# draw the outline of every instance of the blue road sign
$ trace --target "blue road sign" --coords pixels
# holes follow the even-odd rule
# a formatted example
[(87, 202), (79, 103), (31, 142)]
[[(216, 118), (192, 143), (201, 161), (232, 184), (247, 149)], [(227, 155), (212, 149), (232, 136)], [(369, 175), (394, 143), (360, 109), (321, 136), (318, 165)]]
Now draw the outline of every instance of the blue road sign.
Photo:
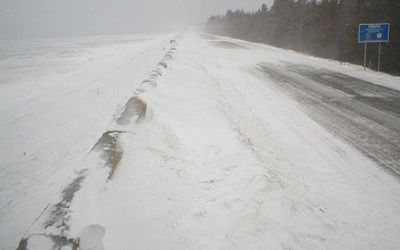
[(359, 27), (359, 33), (358, 42), (361, 43), (370, 43), (385, 42), (389, 42), (390, 24), (388, 23), (372, 23), (370, 24), (360, 24)]

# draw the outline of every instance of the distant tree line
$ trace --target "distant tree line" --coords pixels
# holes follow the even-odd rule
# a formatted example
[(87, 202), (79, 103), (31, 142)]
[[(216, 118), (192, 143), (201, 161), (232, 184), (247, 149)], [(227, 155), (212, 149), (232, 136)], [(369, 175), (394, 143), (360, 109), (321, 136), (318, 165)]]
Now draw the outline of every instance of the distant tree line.
[[(264, 43), (321, 57), (359, 64), (363, 64), (363, 57), (364, 45), (358, 43), (358, 24), (363, 23), (386, 22), (391, 23), (390, 44), (382, 44), (382, 61), (381, 70), (389, 73), (400, 75), (400, 0), (275, 0), (269, 9), (265, 3), (255, 12), (246, 12), (242, 10), (228, 10), (224, 16), (211, 16), (206, 25), (206, 30), (211, 33), (229, 36), (251, 41)], [(377, 69), (378, 44), (368, 44), (368, 64), (371, 68)]]

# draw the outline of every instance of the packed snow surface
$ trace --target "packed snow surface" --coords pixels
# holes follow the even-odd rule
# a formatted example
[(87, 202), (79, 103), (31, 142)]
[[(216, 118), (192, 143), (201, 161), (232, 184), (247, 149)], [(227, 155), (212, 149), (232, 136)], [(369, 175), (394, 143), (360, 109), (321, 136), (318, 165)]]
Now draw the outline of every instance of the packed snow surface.
[[(101, 238), (105, 249), (397, 249), (400, 244), (400, 184), (398, 174), (399, 116), (396, 110), (384, 106), (378, 115), (367, 114), (374, 106), (358, 103), (358, 94), (317, 83), (330, 76), (340, 83), (344, 76), (353, 77), (349, 88), (355, 88), (361, 96), (370, 96), (360, 91), (364, 83), (378, 88), (382, 96), (374, 96), (376, 102), (389, 95), (394, 104), (399, 100), (400, 78), (364, 70), (360, 67), (308, 56), (263, 45), (188, 31), (178, 36), (150, 36), (104, 37), (66, 41), (36, 41), (26, 44), (2, 45), (0, 99), (1, 144), (0, 201), (0, 247), (14, 249), (26, 243), (28, 249), (48, 249), (59, 245), (69, 249), (81, 239), (90, 250)], [(370, 134), (349, 136), (336, 128), (353, 129), (342, 121), (362, 122), (372, 130)], [(325, 109), (315, 108), (314, 102), (332, 110), (332, 116), (352, 111), (360, 114), (329, 120), (330, 124), (322, 122), (327, 115)], [(368, 150), (371, 142), (386, 143), (387, 162), (374, 148)], [(305, 88), (313, 90), (313, 95), (300, 95)], [(288, 83), (305, 84), (300, 90)], [(320, 78), (308, 75), (310, 70), (319, 74)], [(375, 123), (374, 118), (385, 122), (379, 127)], [(368, 142), (358, 138), (370, 138)]]

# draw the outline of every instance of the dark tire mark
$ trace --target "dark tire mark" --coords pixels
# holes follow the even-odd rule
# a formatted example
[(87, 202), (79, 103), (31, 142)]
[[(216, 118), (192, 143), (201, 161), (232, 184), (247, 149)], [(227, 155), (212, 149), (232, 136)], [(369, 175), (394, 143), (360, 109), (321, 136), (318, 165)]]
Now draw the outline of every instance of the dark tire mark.
[(275, 87), (297, 100), (308, 116), (331, 132), (341, 137), (356, 147), (365, 155), (377, 162), (391, 172), (400, 175), (400, 117), (397, 108), (400, 92), (349, 76), (326, 70), (319, 70), (303, 65), (286, 65), (282, 67), (269, 64), (260, 64), (258, 68), (265, 76), (272, 80)]
[(334, 88), (355, 96), (358, 100), (371, 106), (373, 106), (386, 112), (390, 112), (400, 116), (400, 91), (366, 81), (350, 76), (324, 69), (318, 70), (309, 66), (288, 64), (286, 68), (291, 71), (309, 78), (329, 86), (329, 87)]
[(241, 45), (228, 41), (208, 41), (211, 45), (222, 48), (229, 49), (247, 49), (247, 48)]

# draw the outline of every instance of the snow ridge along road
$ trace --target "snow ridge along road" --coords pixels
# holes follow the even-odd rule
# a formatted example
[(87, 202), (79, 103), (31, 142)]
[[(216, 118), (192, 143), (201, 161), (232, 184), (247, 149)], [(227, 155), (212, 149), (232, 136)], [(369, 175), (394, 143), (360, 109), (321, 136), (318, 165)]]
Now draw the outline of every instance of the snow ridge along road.
[[(65, 201), (51, 206), (54, 217), (42, 216), (43, 221), (36, 223), (38, 232), (51, 222), (44, 232), (65, 239), (76, 239), (83, 228), (95, 224), (105, 228), (104, 249), (396, 249), (400, 243), (400, 182), (395, 170), (398, 166), (398, 113), (395, 107), (398, 103), (399, 78), (364, 70), (357, 66), (312, 57), (264, 45), (189, 31), (176, 39), (163, 59), (134, 92), (126, 95), (126, 103), (116, 114), (112, 122), (102, 130), (103, 134), (78, 168), (61, 195)], [(32, 237), (26, 244), (29, 249), (51, 249), (54, 245), (66, 249), (73, 248), (71, 241), (56, 241), (43, 237)], [(382, 146), (382, 152), (372, 146), (374, 142)]]
[(64, 195), (59, 192), (68, 186), (80, 170), (82, 160), (100, 136), (107, 128), (122, 107), (149, 72), (165, 53), (173, 34), (143, 34), (137, 35), (96, 37), (67, 39), (53, 39), (16, 42), (12, 44), (0, 43), (0, 112), (0, 157), (0, 249), (15, 249), (20, 239), (38, 215), (43, 217), (44, 209)]
[[(78, 235), (71, 237), (68, 233), (70, 228), (71, 212), (70, 205), (74, 200), (75, 196), (78, 191), (85, 192), (104, 186), (104, 183), (111, 180), (116, 169), (124, 153), (124, 149), (120, 145), (123, 137), (129, 134), (135, 134), (132, 130), (136, 124), (151, 116), (151, 112), (148, 108), (146, 103), (139, 96), (140, 93), (144, 93), (147, 89), (156, 87), (158, 81), (162, 76), (168, 66), (168, 62), (173, 59), (174, 54), (176, 50), (177, 41), (180, 37), (179, 35), (170, 40), (170, 48), (159, 63), (149, 74), (148, 79), (144, 80), (140, 86), (135, 90), (133, 95), (124, 106), (121, 111), (103, 134), (83, 161), (81, 169), (76, 171), (76, 175), (70, 184), (63, 189), (61, 200), (45, 209), (50, 211), (46, 214), (36, 219), (32, 227), (21, 240), (17, 249), (49, 248), (54, 249), (77, 249), (80, 245), (81, 240)], [(104, 162), (102, 168), (97, 167), (99, 159)], [(84, 207), (93, 202), (85, 200)], [(88, 211), (87, 216), (91, 217), (92, 209)], [(98, 248), (94, 248), (99, 250), (103, 248)]]

